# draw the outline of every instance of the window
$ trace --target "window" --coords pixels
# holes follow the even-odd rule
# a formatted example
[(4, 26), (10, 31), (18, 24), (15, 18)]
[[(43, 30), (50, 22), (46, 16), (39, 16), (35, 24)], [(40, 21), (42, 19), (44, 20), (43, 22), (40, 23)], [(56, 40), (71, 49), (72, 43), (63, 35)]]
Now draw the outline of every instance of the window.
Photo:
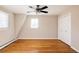
[(8, 14), (2, 11), (0, 11), (0, 28), (7, 28), (8, 26)]
[(31, 28), (38, 28), (38, 19), (36, 18), (32, 19), (31, 20)]

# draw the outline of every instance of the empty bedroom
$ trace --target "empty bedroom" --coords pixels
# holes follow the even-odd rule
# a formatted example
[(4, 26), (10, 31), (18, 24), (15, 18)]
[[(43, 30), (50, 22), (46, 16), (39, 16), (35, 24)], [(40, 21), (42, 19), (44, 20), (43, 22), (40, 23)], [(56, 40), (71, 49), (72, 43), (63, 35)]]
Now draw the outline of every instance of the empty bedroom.
[(79, 23), (79, 5), (0, 5), (0, 53), (75, 53), (79, 52), (79, 25), (78, 27)]

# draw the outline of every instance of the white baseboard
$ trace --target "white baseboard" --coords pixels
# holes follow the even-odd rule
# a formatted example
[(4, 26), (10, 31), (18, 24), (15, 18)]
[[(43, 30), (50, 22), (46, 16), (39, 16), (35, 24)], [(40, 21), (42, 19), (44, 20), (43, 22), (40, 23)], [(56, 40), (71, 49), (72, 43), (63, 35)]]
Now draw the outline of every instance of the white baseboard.
[(20, 39), (59, 39), (57, 38), (17, 38)]
[(63, 40), (59, 39), (60, 40), (64, 42), (70, 46), (71, 46), (71, 44)]
[(79, 52), (79, 49), (78, 51), (75, 47), (71, 46), (71, 48), (75, 50), (77, 52)]
[[(71, 48), (74, 49), (76, 52), (79, 52), (79, 50), (77, 50), (75, 47), (72, 46), (72, 45), (64, 41), (64, 40), (61, 40), (62, 41), (69, 45)], [(60, 39), (59, 39), (60, 40)]]
[(12, 40), (9, 42), (1, 46), (0, 49), (1, 49), (7, 46), (13, 42), (17, 40), (18, 39), (13, 39), (15, 40)]

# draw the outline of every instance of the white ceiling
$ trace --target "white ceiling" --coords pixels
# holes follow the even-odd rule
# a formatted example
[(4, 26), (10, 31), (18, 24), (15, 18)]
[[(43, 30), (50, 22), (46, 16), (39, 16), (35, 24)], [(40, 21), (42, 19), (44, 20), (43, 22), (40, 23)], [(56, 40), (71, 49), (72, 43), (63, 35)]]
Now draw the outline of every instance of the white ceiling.
[[(35, 10), (28, 7), (28, 5), (3, 5), (2, 7), (10, 11), (11, 12), (18, 14), (24, 14), (31, 15), (35, 15), (37, 13), (33, 12), (28, 13), (28, 11), (35, 11)], [(48, 10), (48, 13), (47, 14), (41, 13), (40, 14), (40, 15), (44, 14), (45, 15), (57, 15), (61, 13), (59, 12), (61, 12), (65, 9), (69, 7), (68, 5), (48, 5), (48, 8), (45, 10)], [(40, 6), (43, 7), (45, 5)], [(35, 7), (34, 4), (33, 7)]]

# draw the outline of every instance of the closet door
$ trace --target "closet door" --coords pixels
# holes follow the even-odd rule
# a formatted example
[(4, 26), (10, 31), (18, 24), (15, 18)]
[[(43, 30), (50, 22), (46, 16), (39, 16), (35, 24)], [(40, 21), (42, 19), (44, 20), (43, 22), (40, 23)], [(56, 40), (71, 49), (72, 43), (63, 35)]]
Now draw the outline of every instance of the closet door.
[(58, 24), (59, 22), (58, 28), (59, 26), (59, 31), (57, 32), (59, 32), (58, 36), (60, 37), (58, 38), (70, 45), (71, 43), (71, 14), (69, 13), (67, 14), (62, 15), (59, 17), (59, 21)]

